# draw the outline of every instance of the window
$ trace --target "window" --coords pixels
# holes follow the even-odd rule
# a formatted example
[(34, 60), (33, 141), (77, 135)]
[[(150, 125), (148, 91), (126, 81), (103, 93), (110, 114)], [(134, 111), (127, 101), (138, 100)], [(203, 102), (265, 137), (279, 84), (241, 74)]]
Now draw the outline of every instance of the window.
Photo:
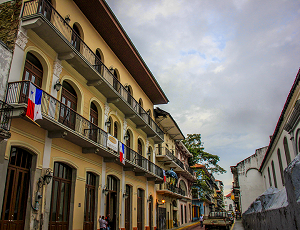
[(81, 36), (79, 29), (79, 27), (75, 24), (73, 24), (73, 28), (71, 42), (75, 49), (80, 52), (80, 41), (81, 43), (80, 36), (81, 38), (80, 34)]
[(268, 175), (270, 188), (272, 186), (271, 175), (270, 174), (270, 170), (268, 166)]
[(91, 123), (92, 123), (96, 125), (98, 125), (98, 110), (95, 104), (93, 102), (91, 103), (90, 112), (90, 119)]
[(283, 186), (284, 184), (284, 178), (283, 169), (281, 155), (280, 150), (278, 147), (277, 153), (279, 165), (281, 177), (282, 183)]
[(114, 137), (117, 138), (118, 138), (118, 123), (116, 122), (114, 122)]
[(138, 139), (138, 153), (141, 155), (143, 155), (142, 147), (142, 143), (140, 139)]
[(94, 66), (98, 73), (99, 72), (101, 75), (103, 71), (102, 72), (103, 66), (103, 61), (101, 53), (102, 52), (98, 49), (97, 48), (95, 55), (96, 53), (95, 62), (95, 66)]
[(287, 165), (291, 162), (291, 158), (288, 145), (287, 140), (286, 136), (285, 138), (284, 136), (284, 147), (285, 153), (287, 164)]
[(108, 119), (110, 123), (110, 125), (108, 127), (108, 133), (112, 135), (112, 123), (113, 125), (112, 120), (110, 116), (109, 119)]
[(126, 146), (130, 148), (131, 146), (130, 142), (131, 144), (131, 136), (129, 131), (127, 130), (126, 134), (128, 137), (128, 139), (126, 141)]
[(95, 205), (96, 177), (93, 173), (87, 172), (86, 175), (86, 179), (85, 196), (85, 200), (84, 219), (84, 224), (83, 229), (85, 230), (94, 229), (94, 223)]
[(139, 100), (139, 106), (140, 104), (139, 111), (139, 115), (143, 116), (142, 115), (143, 107), (143, 102), (141, 98)]
[(60, 116), (59, 121), (70, 128), (74, 129), (75, 128), (75, 124), (77, 105), (77, 95), (74, 89), (68, 82), (64, 81), (62, 85), (62, 90), (61, 101)]
[(28, 80), (32, 82), (41, 88), (42, 84), (43, 73), (43, 69), (42, 65), (39, 60), (36, 56), (29, 52), (28, 51), (26, 58), (25, 66), (23, 74), (23, 80)]
[(277, 188), (277, 183), (275, 171), (274, 161), (272, 160), (271, 164), (272, 168), (273, 177), (274, 183), (275, 188)]

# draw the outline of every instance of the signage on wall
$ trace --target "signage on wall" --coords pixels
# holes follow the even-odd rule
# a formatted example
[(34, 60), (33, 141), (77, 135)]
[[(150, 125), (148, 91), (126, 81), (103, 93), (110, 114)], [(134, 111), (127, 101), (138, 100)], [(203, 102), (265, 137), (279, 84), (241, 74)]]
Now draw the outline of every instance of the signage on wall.
[(114, 137), (112, 135), (108, 134), (107, 147), (117, 152), (118, 152), (118, 140)]

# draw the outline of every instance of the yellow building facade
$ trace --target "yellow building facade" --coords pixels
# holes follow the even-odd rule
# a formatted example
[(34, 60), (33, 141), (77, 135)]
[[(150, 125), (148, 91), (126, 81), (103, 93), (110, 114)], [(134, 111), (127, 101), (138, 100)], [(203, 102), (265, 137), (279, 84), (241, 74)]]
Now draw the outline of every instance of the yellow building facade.
[[(1, 142), (0, 169), (2, 184), (0, 188), (1, 212), (0, 229), (99, 229), (98, 217), (110, 215), (108, 223), (112, 229), (156, 229), (158, 221), (157, 204), (161, 199), (157, 194), (157, 184), (164, 183), (164, 169), (157, 163), (156, 152), (157, 145), (164, 143), (165, 135), (161, 126), (155, 122), (154, 105), (167, 103), (168, 99), (105, 1), (99, 0), (84, 1), (76, 0), (35, 0), (22, 2), (22, 7), (6, 94), (6, 102), (14, 108), (10, 132), (12, 137)], [(30, 99), (32, 95), (41, 95), (40, 104), (41, 119), (33, 120), (29, 118)], [(185, 177), (192, 179), (192, 175)]]

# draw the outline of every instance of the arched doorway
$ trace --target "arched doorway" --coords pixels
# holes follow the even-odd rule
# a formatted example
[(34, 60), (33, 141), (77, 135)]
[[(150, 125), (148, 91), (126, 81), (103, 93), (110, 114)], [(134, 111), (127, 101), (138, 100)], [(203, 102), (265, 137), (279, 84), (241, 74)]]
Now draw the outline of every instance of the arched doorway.
[(117, 230), (118, 228), (117, 224), (118, 210), (118, 196), (119, 180), (115, 177), (110, 175), (108, 176), (107, 177), (107, 185), (108, 193), (106, 197), (106, 216), (110, 215), (110, 218), (109, 225), (111, 229), (112, 230)]
[[(41, 63), (38, 58), (34, 55), (32, 53), (28, 52), (26, 56), (25, 66), (24, 67), (23, 76), (22, 80), (25, 81), (29, 81), (41, 88), (42, 86), (43, 71), (43, 67)], [(28, 98), (29, 84), (27, 83), (23, 84), (22, 85), (22, 86), (20, 98), (20, 103), (27, 102), (26, 99)]]
[(102, 74), (102, 65), (103, 67), (102, 62), (103, 64), (102, 56), (99, 50), (100, 49), (97, 49), (95, 55), (96, 53), (95, 62), (95, 69), (96, 69), (98, 73)]
[(80, 38), (81, 36), (80, 31), (77, 25), (74, 22), (73, 26), (73, 30), (72, 33), (71, 42), (75, 49), (80, 52), (80, 42), (81, 42)]
[(31, 162), (32, 162), (32, 155), (27, 151), (23, 149), (16, 147), (12, 147), (8, 166), (7, 173), (3, 203), (1, 216), (0, 221), (0, 229), (24, 229), (25, 222), (25, 218), (27, 203), (29, 187)]
[(92, 173), (87, 171), (86, 176), (85, 196), (85, 203), (84, 220), (84, 224), (83, 229), (86, 230), (93, 230), (95, 225), (95, 215), (94, 217), (95, 211), (95, 201), (96, 181), (96, 176)]
[(77, 95), (74, 89), (68, 82), (64, 81), (63, 80), (62, 89), (61, 102), (62, 102), (60, 110), (60, 115), (59, 122), (60, 122), (65, 125), (72, 129), (75, 129), (75, 124), (77, 105)]
[(152, 230), (153, 228), (153, 197), (151, 194), (149, 197), (148, 209), (149, 215), (149, 229)]
[(54, 164), (53, 181), (52, 186), (51, 207), (50, 212), (49, 229), (53, 230), (60, 229), (69, 229), (70, 202), (71, 191), (72, 173), (72, 169), (64, 163), (59, 162), (55, 162)]

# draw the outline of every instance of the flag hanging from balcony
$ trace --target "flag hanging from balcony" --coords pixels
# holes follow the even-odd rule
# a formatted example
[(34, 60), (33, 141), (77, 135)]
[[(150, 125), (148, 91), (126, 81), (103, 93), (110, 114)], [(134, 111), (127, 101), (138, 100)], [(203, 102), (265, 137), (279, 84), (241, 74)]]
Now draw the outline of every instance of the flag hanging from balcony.
[(39, 119), (42, 119), (41, 108), (41, 102), (42, 94), (42, 90), (36, 87), (31, 83), (30, 82), (29, 91), (28, 103), (27, 107), (26, 116), (30, 118), (31, 120), (35, 121)]
[(120, 162), (124, 164), (125, 166), (125, 157), (124, 144), (120, 142), (119, 141), (119, 146), (120, 158)]
[(166, 174), (164, 169), (163, 171), (163, 177), (165, 183), (166, 181)]

